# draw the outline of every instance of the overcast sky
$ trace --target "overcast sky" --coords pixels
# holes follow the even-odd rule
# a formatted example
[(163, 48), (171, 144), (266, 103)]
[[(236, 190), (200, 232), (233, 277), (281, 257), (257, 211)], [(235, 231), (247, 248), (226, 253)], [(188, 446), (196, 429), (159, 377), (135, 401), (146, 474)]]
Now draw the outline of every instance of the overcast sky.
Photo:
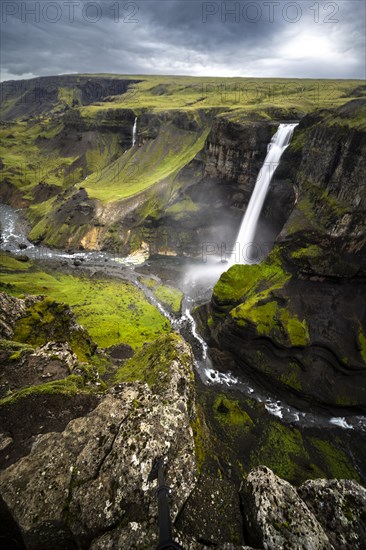
[(365, 47), (366, 25), (364, 0), (311, 1), (259, 0), (236, 2), (203, 2), (199, 0), (138, 0), (130, 2), (111, 0), (45, 0), (39, 1), (1, 0), (1, 15), (1, 80), (73, 73), (178, 74), (209, 76), (241, 76), (339, 78), (365, 78)]

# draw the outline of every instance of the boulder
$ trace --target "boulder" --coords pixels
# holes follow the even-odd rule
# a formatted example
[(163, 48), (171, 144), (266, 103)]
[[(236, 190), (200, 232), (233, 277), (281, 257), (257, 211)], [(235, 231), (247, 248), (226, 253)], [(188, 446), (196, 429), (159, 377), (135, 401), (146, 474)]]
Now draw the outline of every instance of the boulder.
[(250, 472), (243, 486), (241, 494), (248, 541), (252, 546), (270, 550), (274, 549), (279, 550), (287, 548), (310, 550), (324, 550), (332, 548), (328, 537), (314, 514), (300, 498), (295, 488), (287, 482), (279, 478), (268, 468), (263, 465)]
[(298, 490), (299, 495), (309, 508), (316, 516), (318, 520), (321, 524), (335, 550), (358, 550), (365, 549), (366, 541), (366, 489), (354, 481), (348, 480), (335, 480), (317, 479), (306, 481)]

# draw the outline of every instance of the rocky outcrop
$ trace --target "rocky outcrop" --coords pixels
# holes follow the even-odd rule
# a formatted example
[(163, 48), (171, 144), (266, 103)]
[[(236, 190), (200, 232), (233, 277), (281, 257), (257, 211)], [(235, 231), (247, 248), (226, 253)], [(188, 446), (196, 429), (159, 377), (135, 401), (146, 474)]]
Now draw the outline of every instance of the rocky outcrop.
[(11, 339), (14, 333), (15, 326), (18, 319), (22, 317), (26, 309), (26, 305), (25, 300), (21, 300), (3, 292), (0, 292), (0, 338)]
[(330, 549), (338, 550), (345, 549), (363, 549), (365, 542), (366, 517), (364, 512), (366, 503), (366, 490), (355, 482), (344, 480), (317, 480), (307, 481), (297, 490), (287, 482), (275, 476), (269, 468), (262, 466), (250, 472), (242, 488), (243, 513), (246, 520), (247, 542), (257, 548), (274, 549), (295, 548), (311, 550)]
[[(160, 372), (152, 388), (143, 383), (126, 383), (113, 387), (89, 415), (71, 421), (62, 432), (40, 435), (35, 442), (30, 453), (3, 471), (0, 482), (3, 499), (20, 528), (27, 548), (48, 548), (61, 549), (88, 548), (92, 540), (100, 538), (126, 540), (129, 545), (124, 548), (132, 548), (133, 536), (139, 536), (150, 549), (157, 539), (157, 510), (155, 492), (156, 482), (148, 480), (155, 458), (166, 457), (168, 465), (168, 481), (173, 490), (171, 509), (174, 518), (194, 486), (196, 473), (193, 438), (190, 421), (194, 412), (194, 393), (191, 375), (192, 362), (173, 360), (168, 371)], [(178, 336), (170, 342), (180, 357), (190, 356), (190, 350)], [(96, 541), (93, 548), (99, 548), (101, 543)]]
[(287, 482), (278, 478), (268, 467), (260, 467), (249, 473), (242, 490), (243, 508), (247, 523), (247, 530), (250, 544), (256, 547), (268, 549), (298, 548), (310, 550), (320, 549), (331, 550), (331, 545), (325, 532), (315, 516), (297, 494), (296, 489)]
[(346, 550), (361, 549), (365, 548), (366, 534), (366, 489), (358, 484), (350, 480), (331, 480), (317, 479), (305, 482), (298, 490), (299, 495), (318, 519), (326, 532), (331, 543), (336, 550)]
[(10, 393), (22, 388), (41, 384), (45, 382), (63, 379), (73, 372), (78, 363), (77, 357), (72, 351), (67, 343), (48, 342), (47, 344), (35, 350), (30, 346), (26, 345), (22, 346), (15, 342), (0, 343), (0, 359), (2, 366), (0, 377), (0, 398), (4, 397)]
[[(215, 287), (208, 315), (209, 324), (208, 331), (214, 346), (232, 353), (240, 367), (258, 374), (268, 385), (275, 384), (293, 395), (334, 406), (366, 408), (365, 378), (366, 374), (366, 321), (362, 297), (365, 293), (366, 253), (365, 200), (363, 190), (366, 173), (366, 134), (359, 122), (365, 100), (354, 100), (339, 109), (308, 115), (302, 119), (274, 177), (273, 186), (294, 187), (295, 195), (291, 213), (279, 236), (277, 246), (266, 262), (259, 266), (233, 266)], [(276, 193), (273, 188), (269, 193), (265, 214), (277, 208)]]

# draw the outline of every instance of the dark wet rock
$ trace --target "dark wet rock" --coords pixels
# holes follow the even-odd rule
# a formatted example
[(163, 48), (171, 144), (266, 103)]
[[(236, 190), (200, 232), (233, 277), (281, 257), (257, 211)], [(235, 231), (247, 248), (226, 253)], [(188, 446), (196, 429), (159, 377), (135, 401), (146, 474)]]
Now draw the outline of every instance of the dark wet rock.
[[(284, 153), (279, 167), (275, 174), (264, 211), (263, 223), (273, 223), (279, 230), (281, 223), (268, 217), (285, 201), (287, 192), (293, 195), (284, 211), (288, 218), (279, 236), (277, 247), (256, 276), (256, 266), (234, 266), (230, 293), (220, 299), (215, 292), (208, 311), (202, 311), (202, 315), (210, 325), (206, 327), (214, 346), (231, 353), (240, 367), (260, 375), (262, 381), (269, 387), (275, 384), (278, 390), (284, 389), (292, 395), (327, 405), (366, 410), (366, 319), (364, 309), (366, 262), (366, 205), (364, 187), (366, 172), (366, 132), (353, 126), (361, 115), (365, 99), (352, 101), (333, 111), (321, 111), (305, 116), (296, 129), (291, 143)], [(240, 297), (237, 293), (236, 285), (240, 286), (240, 280), (253, 280)], [(281, 278), (281, 273), (284, 278), (267, 291), (270, 279)]]
[(307, 481), (297, 490), (300, 496), (317, 518), (321, 524), (335, 550), (360, 550), (365, 548), (366, 538), (366, 489), (355, 482), (350, 480), (330, 480), (319, 479)]
[(134, 351), (132, 347), (126, 344), (118, 344), (108, 348), (105, 350), (112, 358), (119, 359), (128, 359), (132, 357), (134, 353)]
[(25, 250), (27, 247), (28, 246), (24, 243), (20, 243), (18, 246), (20, 250)]
[(29, 453), (32, 446), (40, 434), (46, 434), (52, 432), (62, 432), (67, 424), (74, 418), (83, 417), (96, 407), (101, 399), (96, 395), (87, 393), (70, 396), (61, 394), (41, 392), (31, 392), (26, 396), (12, 403), (0, 405), (0, 426), (10, 431), (2, 433), (2, 445), (0, 451), (0, 469), (4, 469)]
[(237, 491), (233, 490), (234, 485), (224, 478), (220, 480), (205, 473), (201, 475), (194, 490), (190, 496), (176, 523), (177, 527), (182, 531), (200, 541), (205, 541), (209, 544), (223, 544), (229, 540), (239, 545), (244, 543), (243, 528), (243, 519), (241, 515), (239, 499), (239, 495)]
[(73, 263), (73, 264), (75, 267), (79, 267), (82, 263), (81, 261), (77, 259), (78, 260), (74, 260)]
[(308, 550), (331, 550), (331, 544), (321, 525), (313, 513), (297, 494), (296, 489), (287, 482), (275, 476), (269, 468), (262, 466), (251, 471), (243, 485), (242, 491), (243, 511), (246, 523), (246, 531), (248, 535), (248, 542), (255, 547), (272, 549), (293, 548)]
[(18, 255), (17, 258), (17, 260), (21, 262), (25, 262), (25, 263), (29, 261), (29, 257), (26, 255)]

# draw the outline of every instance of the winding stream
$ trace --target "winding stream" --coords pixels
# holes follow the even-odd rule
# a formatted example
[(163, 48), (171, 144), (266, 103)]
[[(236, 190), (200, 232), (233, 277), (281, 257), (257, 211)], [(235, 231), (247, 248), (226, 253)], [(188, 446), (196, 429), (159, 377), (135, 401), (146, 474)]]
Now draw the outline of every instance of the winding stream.
[[(171, 323), (173, 328), (184, 335), (193, 344), (196, 370), (205, 385), (222, 386), (235, 389), (258, 402), (263, 403), (268, 413), (279, 418), (284, 422), (304, 427), (330, 428), (335, 427), (366, 433), (366, 416), (352, 415), (345, 417), (336, 417), (326, 413), (302, 411), (275, 397), (259, 387), (243, 372), (238, 377), (229, 372), (220, 372), (212, 362), (207, 344), (197, 331), (195, 322), (191, 314), (194, 305), (208, 299), (215, 281), (228, 266), (212, 258), (211, 263), (197, 265), (194, 260), (182, 263), (181, 272), (184, 290), (183, 313), (179, 318), (170, 314), (156, 298), (151, 290), (137, 280), (143, 274), (138, 272), (138, 266), (133, 264), (133, 258), (120, 259), (106, 252), (94, 251), (80, 251), (73, 253), (35, 245), (28, 240), (26, 234), (26, 225), (22, 222), (18, 212), (9, 206), (0, 204), (0, 212), (1, 234), (0, 251), (8, 251), (15, 255), (26, 255), (35, 262), (44, 260), (58, 262), (63, 261), (71, 265), (77, 258), (83, 266), (92, 272), (102, 270), (111, 276), (131, 281), (143, 291), (148, 299)], [(19, 249), (19, 244), (24, 245), (24, 249)]]

